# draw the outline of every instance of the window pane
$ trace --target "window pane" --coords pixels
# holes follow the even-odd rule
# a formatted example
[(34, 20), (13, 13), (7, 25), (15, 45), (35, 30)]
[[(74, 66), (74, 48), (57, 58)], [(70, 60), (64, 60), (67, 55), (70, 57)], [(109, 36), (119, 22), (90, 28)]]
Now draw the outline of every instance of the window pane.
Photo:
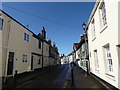
[(41, 41), (39, 39), (38, 48), (41, 49)]
[(100, 10), (101, 12), (101, 16), (102, 22), (101, 22), (104, 27), (107, 23), (106, 16), (106, 12), (105, 3), (102, 3), (102, 5), (100, 9), (102, 10)]
[(4, 29), (3, 28), (3, 19), (0, 18), (0, 30)]
[(27, 40), (29, 43), (29, 35), (27, 33)]
[(26, 42), (26, 33), (24, 33), (24, 39)]

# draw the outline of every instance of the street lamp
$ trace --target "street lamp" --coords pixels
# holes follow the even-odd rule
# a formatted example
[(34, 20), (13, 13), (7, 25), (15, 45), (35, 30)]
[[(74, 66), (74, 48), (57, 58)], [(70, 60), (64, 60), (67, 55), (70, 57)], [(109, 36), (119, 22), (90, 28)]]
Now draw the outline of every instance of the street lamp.
[(89, 75), (89, 61), (87, 53), (88, 55), (87, 51), (88, 51), (87, 38), (87, 27), (85, 23), (83, 23), (82, 26), (84, 30), (84, 34), (85, 44), (85, 55), (86, 63), (87, 71), (87, 75)]

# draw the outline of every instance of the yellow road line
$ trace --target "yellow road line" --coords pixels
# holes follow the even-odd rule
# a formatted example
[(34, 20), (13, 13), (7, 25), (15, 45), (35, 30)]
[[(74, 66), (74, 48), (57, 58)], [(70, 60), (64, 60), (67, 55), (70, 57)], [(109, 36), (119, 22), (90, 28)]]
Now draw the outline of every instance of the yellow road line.
[(66, 87), (68, 83), (67, 79), (64, 83), (62, 88), (66, 88)]

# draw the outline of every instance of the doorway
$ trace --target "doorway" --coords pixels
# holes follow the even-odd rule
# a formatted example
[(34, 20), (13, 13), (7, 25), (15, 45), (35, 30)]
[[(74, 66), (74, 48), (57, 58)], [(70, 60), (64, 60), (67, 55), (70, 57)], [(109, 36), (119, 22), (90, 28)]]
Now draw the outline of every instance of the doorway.
[(7, 71), (7, 75), (12, 75), (13, 73), (13, 66), (14, 56), (14, 52), (9, 52), (8, 63)]

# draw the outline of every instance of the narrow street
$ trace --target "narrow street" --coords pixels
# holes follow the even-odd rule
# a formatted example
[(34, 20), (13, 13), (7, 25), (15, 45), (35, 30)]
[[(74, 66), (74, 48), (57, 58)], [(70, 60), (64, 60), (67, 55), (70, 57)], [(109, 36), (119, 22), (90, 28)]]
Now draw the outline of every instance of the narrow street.
[(68, 65), (62, 65), (56, 69), (50, 71), (38, 77), (36, 77), (36, 79), (28, 81), (16, 87), (17, 88), (64, 88), (64, 84), (65, 84), (67, 78), (67, 74), (69, 67)]

